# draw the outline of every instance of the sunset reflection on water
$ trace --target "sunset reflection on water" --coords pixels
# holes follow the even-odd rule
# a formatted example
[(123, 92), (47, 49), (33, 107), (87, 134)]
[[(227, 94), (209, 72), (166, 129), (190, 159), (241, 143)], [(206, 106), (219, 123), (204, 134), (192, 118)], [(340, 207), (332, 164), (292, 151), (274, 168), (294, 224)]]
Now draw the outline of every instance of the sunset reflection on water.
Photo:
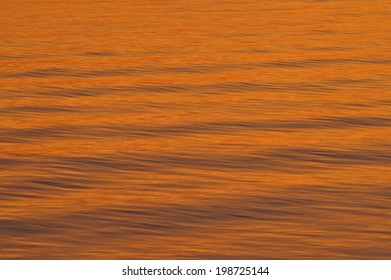
[(391, 4), (387, 0), (361, 1), (254, 1), (48, 1), (1, 1), (0, 6), (0, 218), (0, 259), (391, 259), (391, 164), (390, 32)]

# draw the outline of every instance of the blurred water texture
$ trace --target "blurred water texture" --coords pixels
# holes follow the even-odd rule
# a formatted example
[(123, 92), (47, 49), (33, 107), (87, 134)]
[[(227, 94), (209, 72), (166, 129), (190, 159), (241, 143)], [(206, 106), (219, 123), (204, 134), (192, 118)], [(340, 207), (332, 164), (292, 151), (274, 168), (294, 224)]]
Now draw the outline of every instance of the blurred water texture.
[(0, 2), (0, 258), (5, 259), (391, 259), (391, 96), (389, 91), (391, 83), (391, 4), (388, 0), (336, 1), (305, 0), (285, 1), (248, 0), (218, 1), (138, 1), (4, 1)]

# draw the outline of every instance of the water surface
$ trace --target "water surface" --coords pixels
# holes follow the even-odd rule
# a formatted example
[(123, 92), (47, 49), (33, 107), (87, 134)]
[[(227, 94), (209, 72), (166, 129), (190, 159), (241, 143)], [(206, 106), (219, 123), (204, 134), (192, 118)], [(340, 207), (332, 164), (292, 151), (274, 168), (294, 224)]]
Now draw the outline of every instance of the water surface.
[(391, 4), (388, 0), (336, 1), (305, 0), (285, 1), (248, 0), (218, 1), (99, 1), (8, 1), (0, 1), (0, 258), (7, 259), (391, 259), (391, 245), (391, 77), (390, 32)]

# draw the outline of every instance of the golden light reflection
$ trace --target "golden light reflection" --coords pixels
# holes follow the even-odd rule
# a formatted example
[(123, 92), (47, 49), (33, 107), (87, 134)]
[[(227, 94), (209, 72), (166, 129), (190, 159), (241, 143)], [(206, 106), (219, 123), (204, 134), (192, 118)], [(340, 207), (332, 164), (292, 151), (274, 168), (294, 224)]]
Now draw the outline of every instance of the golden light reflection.
[(1, 2), (0, 57), (0, 178), (0, 259), (358, 259), (390, 259), (391, 210), (390, 191), (390, 97), (389, 12), (391, 7), (388, 1), (232, 1), (118, 1), (114, 2), (73, 0), (20, 3), (16, 1)]

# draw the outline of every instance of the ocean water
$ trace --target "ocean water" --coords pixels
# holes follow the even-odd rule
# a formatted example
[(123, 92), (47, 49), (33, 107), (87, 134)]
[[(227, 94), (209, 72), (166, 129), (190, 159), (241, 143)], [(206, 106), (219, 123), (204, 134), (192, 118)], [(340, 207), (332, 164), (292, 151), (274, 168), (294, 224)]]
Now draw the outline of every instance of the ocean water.
[(86, 0), (0, 1), (0, 259), (391, 259), (391, 31), (391, 2), (386, 0), (336, 1), (306, 0), (180, 1), (176, 0), (90, 1)]

